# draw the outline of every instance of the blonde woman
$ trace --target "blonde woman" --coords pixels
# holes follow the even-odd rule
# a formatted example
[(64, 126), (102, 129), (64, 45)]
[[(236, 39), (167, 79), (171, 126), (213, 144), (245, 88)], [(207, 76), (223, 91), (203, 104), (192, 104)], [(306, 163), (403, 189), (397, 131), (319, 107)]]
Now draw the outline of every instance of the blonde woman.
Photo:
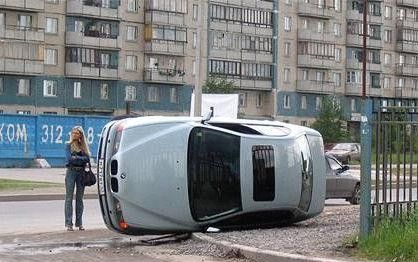
[(90, 153), (82, 127), (76, 126), (72, 129), (70, 142), (66, 146), (66, 168), (67, 166), (65, 181), (66, 192), (65, 203), (65, 224), (67, 231), (73, 231), (73, 224), (72, 220), (73, 216), (73, 198), (74, 188), (76, 187), (76, 213), (75, 225), (80, 230), (84, 230), (82, 220), (82, 216), (84, 207), (83, 203), (84, 189), (82, 182), (82, 174), (86, 165), (89, 161), (90, 157)]

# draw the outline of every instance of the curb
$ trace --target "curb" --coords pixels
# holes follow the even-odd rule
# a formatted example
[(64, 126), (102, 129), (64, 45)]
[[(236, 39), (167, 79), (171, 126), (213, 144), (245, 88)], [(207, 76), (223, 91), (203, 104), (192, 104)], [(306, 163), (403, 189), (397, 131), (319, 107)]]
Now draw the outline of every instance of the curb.
[[(27, 201), (46, 201), (61, 200), (65, 200), (65, 194), (45, 194), (37, 195), (31, 194), (33, 195), (8, 195), (0, 196), (0, 202), (8, 202)], [(98, 195), (89, 193), (84, 195), (84, 199), (98, 199)]]
[(241, 255), (248, 259), (256, 261), (271, 262), (337, 262), (348, 261), (346, 260), (339, 260), (326, 258), (322, 258), (295, 254), (291, 254), (277, 251), (267, 250), (236, 244), (231, 243), (227, 241), (219, 241), (206, 235), (203, 233), (193, 233), (192, 238), (210, 243), (216, 245), (222, 249), (231, 251), (232, 249), (237, 255)]

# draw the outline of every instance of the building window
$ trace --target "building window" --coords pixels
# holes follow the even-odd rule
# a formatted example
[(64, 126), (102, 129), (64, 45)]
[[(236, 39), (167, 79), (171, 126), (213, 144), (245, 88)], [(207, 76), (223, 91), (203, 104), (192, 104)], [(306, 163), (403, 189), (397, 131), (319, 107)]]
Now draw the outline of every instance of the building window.
[(17, 110), (17, 112), (16, 110), (17, 114), (30, 115), (31, 113), (31, 111), (27, 110)]
[(388, 53), (384, 53), (384, 65), (389, 65), (391, 64), (392, 56), (392, 55)]
[(20, 95), (25, 96), (29, 96), (30, 94), (30, 80), (28, 79), (19, 79), (18, 82), (18, 90), (17, 94)]
[(73, 92), (74, 98), (81, 98), (81, 82), (74, 82), (73, 85)]
[(291, 32), (291, 17), (285, 16), (284, 21), (284, 30), (289, 32), (290, 30)]
[(290, 56), (290, 51), (291, 43), (289, 42), (285, 42), (284, 45), (284, 52), (285, 56)]
[(307, 121), (306, 120), (302, 120), (301, 122), (301, 126), (305, 126), (306, 128), (307, 124)]
[(57, 95), (57, 84), (58, 84), (56, 80), (44, 80), (43, 83), (43, 96), (46, 97), (56, 97)]
[(109, 87), (107, 83), (102, 83), (100, 87), (100, 99), (103, 100), (107, 100), (109, 96)]
[(384, 15), (385, 19), (392, 19), (392, 7), (390, 6), (385, 6), (385, 13)]
[(320, 111), (322, 107), (322, 98), (320, 97), (316, 97), (315, 104), (315, 109), (316, 111)]
[(273, 201), (275, 197), (275, 165), (274, 150), (273, 146), (269, 145), (258, 145), (252, 147), (253, 176), (253, 197), (254, 201)]
[(305, 69), (303, 69), (302, 72), (302, 80), (304, 80), (304, 81), (308, 80), (309, 76), (309, 71)]
[(285, 4), (288, 5), (292, 5), (292, 1), (290, 0), (285, 0)]
[(334, 7), (335, 11), (339, 12), (340, 10), (341, 12), (341, 0), (334, 0)]
[(54, 111), (45, 111), (41, 114), (48, 115), (57, 115), (58, 113)]
[(195, 32), (193, 32), (193, 48), (196, 48), (197, 44), (197, 33)]
[(286, 83), (290, 82), (290, 75), (291, 71), (290, 68), (285, 68), (284, 71), (284, 75), (283, 79), (285, 80), (282, 80)]
[(60, 0), (47, 0), (45, 1), (49, 4), (59, 4)]
[(0, 95), (4, 93), (4, 78), (0, 77)]
[(57, 55), (58, 51), (57, 49), (51, 49), (47, 48), (46, 50), (45, 48), (44, 59), (44, 63), (47, 65), (57, 65), (58, 53)]
[(384, 77), (384, 81), (383, 86), (384, 89), (389, 89), (390, 87), (390, 78), (388, 77)]
[(256, 98), (256, 107), (262, 107), (263, 105), (263, 98), (262, 93), (257, 93)]
[(239, 96), (239, 107), (244, 108), (246, 107), (247, 103), (247, 93), (240, 93)]
[(178, 89), (176, 88), (170, 88), (170, 103), (178, 104), (179, 102)]
[(340, 87), (341, 85), (342, 76), (341, 73), (334, 73), (333, 76), (334, 80), (334, 84), (336, 87)]
[(340, 48), (336, 48), (335, 51), (335, 61), (340, 62), (341, 60), (341, 52), (342, 52)]
[(147, 98), (148, 102), (159, 102), (159, 89), (160, 88), (151, 86), (149, 87), (148, 88), (148, 94)]
[(300, 106), (301, 104), (301, 109), (306, 110), (307, 108), (307, 97), (305, 96), (301, 96), (301, 102)]
[(125, 101), (136, 101), (137, 97), (136, 96), (136, 87), (134, 86), (126, 86), (125, 89)]
[(361, 80), (362, 73), (359, 71), (347, 71), (347, 83), (361, 83), (362, 79)]
[(126, 69), (130, 71), (136, 71), (137, 69), (137, 58), (136, 56), (128, 55), (126, 57)]
[(371, 87), (374, 88), (381, 88), (380, 78), (380, 74), (376, 73), (370, 73), (371, 81)]
[(413, 79), (413, 89), (418, 89), (418, 79)]
[(57, 34), (58, 32), (58, 20), (57, 18), (53, 18), (47, 17), (46, 20), (46, 25), (45, 32), (48, 33), (53, 34)]
[(393, 42), (392, 41), (392, 30), (384, 30), (384, 42), (389, 43)]
[(340, 37), (341, 35), (341, 24), (339, 23), (334, 23), (333, 30), (334, 28), (334, 35)]
[(32, 16), (28, 15), (18, 15), (18, 27), (22, 29), (32, 28)]
[(128, 0), (127, 9), (130, 12), (137, 12), (138, 10), (138, 5), (137, 0)]
[(351, 110), (352, 112), (356, 112), (357, 108), (356, 110), (356, 100), (355, 99), (351, 99)]
[(325, 23), (322, 21), (318, 21), (317, 24), (317, 32), (319, 33), (323, 33), (324, 31)]
[(138, 33), (138, 28), (135, 26), (127, 26), (127, 41), (133, 41), (137, 39)]
[(290, 109), (291, 107), (290, 96), (288, 95), (284, 95), (283, 103), (283, 107), (286, 109)]
[(198, 18), (198, 6), (197, 4), (193, 4), (193, 19), (195, 22)]

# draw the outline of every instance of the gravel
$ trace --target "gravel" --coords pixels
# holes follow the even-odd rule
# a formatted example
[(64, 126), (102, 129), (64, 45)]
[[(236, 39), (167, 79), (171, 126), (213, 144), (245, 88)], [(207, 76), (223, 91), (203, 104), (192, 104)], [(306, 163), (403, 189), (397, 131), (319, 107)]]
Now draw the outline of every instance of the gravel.
[(344, 244), (349, 242), (354, 237), (358, 234), (359, 222), (359, 206), (326, 206), (324, 210), (319, 216), (290, 226), (278, 228), (235, 231), (206, 234), (214, 239), (247, 246), (287, 253), (321, 257), (329, 257), (346, 259), (350, 259), (349, 251)]

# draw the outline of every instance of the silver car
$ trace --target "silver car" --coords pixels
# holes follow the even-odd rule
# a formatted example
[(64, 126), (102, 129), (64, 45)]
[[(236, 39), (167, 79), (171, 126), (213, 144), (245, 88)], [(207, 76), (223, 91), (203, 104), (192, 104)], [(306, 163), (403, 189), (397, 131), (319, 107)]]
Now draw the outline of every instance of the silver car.
[(329, 154), (325, 154), (326, 178), (326, 199), (337, 198), (344, 198), (352, 204), (359, 204), (360, 200), (360, 178), (353, 175), (349, 170), (349, 166), (343, 165), (333, 156)]

